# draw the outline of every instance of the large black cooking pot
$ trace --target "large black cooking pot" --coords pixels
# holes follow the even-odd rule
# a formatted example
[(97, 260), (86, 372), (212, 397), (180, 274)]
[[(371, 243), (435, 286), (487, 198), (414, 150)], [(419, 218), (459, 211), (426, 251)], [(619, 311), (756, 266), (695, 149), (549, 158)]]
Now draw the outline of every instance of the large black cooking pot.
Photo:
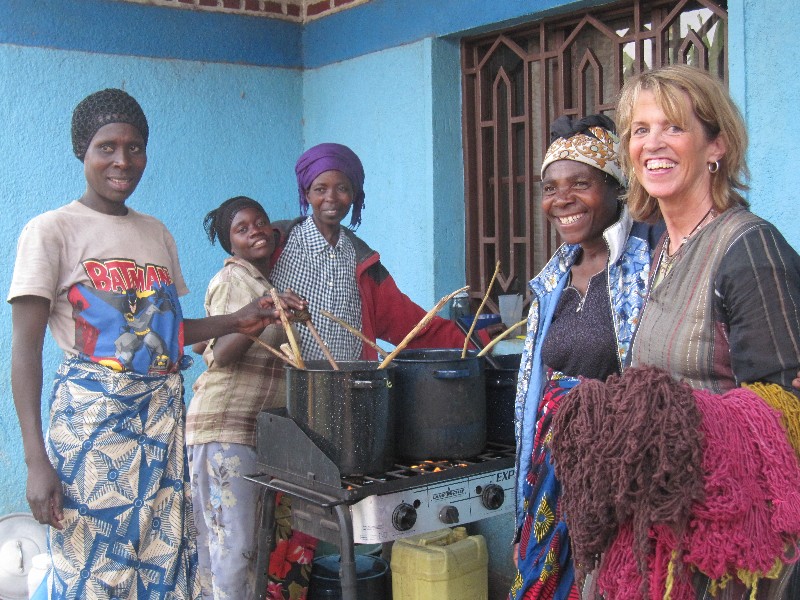
[(514, 414), (517, 380), (521, 357), (520, 354), (494, 355), (495, 368), (487, 365), (485, 373), (486, 381), (487, 431), (487, 441), (510, 445), (515, 443), (514, 432)]
[(287, 400), (287, 412), (317, 446), (333, 461), (343, 476), (386, 472), (395, 462), (393, 384), (395, 369), (391, 363), (386, 369), (376, 369), (379, 363), (371, 361), (338, 362), (339, 370), (333, 370), (327, 361), (306, 361), (306, 370), (286, 366)]
[(460, 349), (415, 349), (401, 351), (394, 360), (397, 410), (397, 451), (402, 458), (415, 460), (434, 459), (459, 459), (474, 456), (483, 451), (486, 441), (486, 408), (483, 358), (470, 350), (462, 360)]

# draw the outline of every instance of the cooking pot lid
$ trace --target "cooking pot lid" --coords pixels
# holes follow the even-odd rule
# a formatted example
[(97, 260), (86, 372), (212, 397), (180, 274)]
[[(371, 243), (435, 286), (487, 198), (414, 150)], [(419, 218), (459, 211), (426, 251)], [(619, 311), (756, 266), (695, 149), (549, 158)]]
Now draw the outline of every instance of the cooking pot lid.
[(33, 557), (46, 551), (46, 544), (47, 526), (38, 523), (30, 513), (13, 513), (0, 517), (0, 598), (7, 600), (22, 600), (28, 598), (27, 578), (31, 565)]
[(284, 365), (285, 370), (289, 373), (298, 373), (305, 374), (311, 372), (320, 372), (342, 377), (346, 377), (354, 373), (359, 376), (370, 377), (387, 377), (386, 373), (395, 367), (391, 363), (382, 369), (377, 369), (382, 361), (369, 361), (365, 360), (349, 361), (337, 361), (338, 370), (334, 370), (330, 363), (326, 360), (306, 360), (304, 369), (299, 369), (290, 365)]
[(477, 360), (478, 351), (473, 349), (468, 350), (464, 359), (462, 359), (462, 349), (435, 348), (433, 349), (405, 349), (400, 351), (396, 356), (394, 361), (400, 363), (427, 363), (459, 361), (464, 360), (470, 362)]

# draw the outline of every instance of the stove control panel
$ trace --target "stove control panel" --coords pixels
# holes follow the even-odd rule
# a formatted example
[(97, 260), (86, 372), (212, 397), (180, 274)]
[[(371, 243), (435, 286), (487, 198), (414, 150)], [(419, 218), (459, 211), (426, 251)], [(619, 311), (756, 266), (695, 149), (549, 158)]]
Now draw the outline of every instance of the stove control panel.
[(484, 507), (490, 510), (495, 510), (500, 508), (503, 504), (505, 500), (505, 490), (499, 485), (493, 483), (486, 486), (481, 492), (481, 501)]
[(355, 543), (379, 543), (437, 530), (449, 526), (468, 523), (513, 511), (514, 469), (510, 468), (466, 477), (457, 478), (386, 494), (369, 496), (350, 506), (353, 523)]
[(416, 509), (411, 505), (403, 502), (395, 508), (392, 517), (392, 524), (395, 529), (402, 532), (410, 530), (416, 524), (417, 517)]
[(439, 514), (439, 519), (443, 524), (448, 525), (453, 525), (459, 523), (459, 514), (457, 506), (447, 505), (440, 509)]

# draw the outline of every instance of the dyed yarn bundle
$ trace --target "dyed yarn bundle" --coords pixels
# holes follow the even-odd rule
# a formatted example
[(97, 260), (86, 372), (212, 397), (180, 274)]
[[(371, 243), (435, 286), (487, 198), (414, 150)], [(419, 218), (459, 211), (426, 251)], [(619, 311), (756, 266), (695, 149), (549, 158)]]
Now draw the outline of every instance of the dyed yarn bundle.
[(795, 395), (785, 390), (777, 384), (768, 384), (758, 382), (750, 384), (743, 384), (743, 387), (752, 391), (762, 398), (766, 403), (781, 414), (781, 423), (785, 429), (789, 441), (800, 460), (800, 403)]
[(703, 427), (707, 440), (704, 452), (704, 468), (706, 472), (706, 500), (693, 509), (693, 521), (687, 536), (685, 560), (713, 579), (722, 581), (726, 576), (736, 574), (745, 584), (772, 571), (785, 552), (789, 540), (794, 545), (800, 535), (800, 467), (780, 422), (780, 415), (763, 402), (759, 396), (745, 389), (735, 389), (720, 397), (704, 391), (695, 391), (695, 397), (703, 416)]
[[(710, 578), (712, 586), (724, 587), (733, 576), (755, 590), (758, 578), (776, 576), (788, 556), (797, 556), (797, 542), (800, 537), (800, 465), (781, 422), (781, 416), (752, 391), (740, 388), (719, 396), (672, 381), (665, 372), (650, 368), (635, 368), (606, 384), (585, 381), (565, 398), (554, 423), (553, 454), (577, 561), (583, 569), (596, 567), (599, 553), (604, 553), (598, 574), (598, 587), (609, 600), (643, 597), (679, 600), (695, 598), (690, 578), (694, 569)], [(602, 531), (604, 544), (585, 544), (585, 535), (594, 531), (596, 523), (586, 523), (598, 509), (615, 514), (619, 525), (613, 532)], [(597, 497), (599, 475), (612, 482), (613, 497)], [(699, 460), (682, 455), (694, 450), (687, 437), (702, 444)], [(587, 409), (584, 404), (610, 401), (610, 410)], [(568, 439), (572, 434), (594, 431), (588, 446), (585, 439)], [(586, 416), (602, 414), (604, 420), (589, 422)], [(663, 411), (681, 413), (669, 421)], [(679, 471), (691, 469), (692, 478)], [(636, 411), (629, 404), (640, 404)]]
[[(647, 560), (651, 553), (651, 528), (657, 524), (665, 524), (677, 530), (684, 528), (691, 505), (702, 497), (702, 439), (697, 433), (701, 418), (688, 385), (675, 383), (667, 372), (649, 368), (631, 368), (621, 377), (612, 375), (605, 383), (595, 380), (583, 380), (563, 401), (554, 418), (552, 449), (557, 477), (562, 482), (563, 503), (572, 542), (577, 572), (581, 575), (595, 569), (602, 553), (606, 552), (623, 526), (629, 527), (638, 573), (648, 572)], [(639, 576), (636, 592), (632, 598), (646, 593), (647, 586)]]

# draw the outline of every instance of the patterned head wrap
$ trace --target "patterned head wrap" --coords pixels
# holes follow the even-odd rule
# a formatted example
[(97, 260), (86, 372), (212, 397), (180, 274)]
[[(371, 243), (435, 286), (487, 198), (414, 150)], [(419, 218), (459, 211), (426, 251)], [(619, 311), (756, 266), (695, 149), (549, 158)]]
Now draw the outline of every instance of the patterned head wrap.
[(259, 211), (268, 217), (266, 212), (261, 204), (255, 200), (245, 196), (238, 196), (229, 199), (224, 202), (217, 208), (211, 211), (204, 217), (203, 226), (213, 246), (216, 238), (218, 239), (221, 246), (228, 254), (232, 254), (230, 239), (230, 231), (231, 225), (237, 213), (242, 210), (248, 208), (253, 208)]
[(604, 115), (591, 115), (579, 120), (573, 120), (567, 116), (559, 117), (551, 126), (551, 143), (545, 155), (541, 169), (542, 178), (547, 167), (552, 163), (559, 160), (571, 160), (589, 165), (609, 174), (622, 185), (627, 185), (619, 161), (619, 139), (614, 132), (614, 123)]
[(361, 222), (361, 212), (364, 207), (365, 194), (363, 188), (365, 176), (362, 163), (356, 154), (346, 146), (334, 143), (323, 143), (311, 148), (301, 155), (296, 164), (295, 169), (298, 186), (301, 214), (306, 215), (309, 206), (306, 194), (313, 181), (323, 172), (334, 170), (344, 173), (350, 181), (354, 192), (350, 224), (351, 228), (356, 228)]
[(113, 88), (109, 88), (93, 93), (82, 100), (73, 111), (71, 128), (73, 151), (77, 158), (83, 162), (91, 140), (100, 128), (110, 123), (128, 123), (137, 129), (143, 138), (145, 147), (148, 141), (149, 131), (147, 120), (138, 102), (131, 96), (122, 90)]

